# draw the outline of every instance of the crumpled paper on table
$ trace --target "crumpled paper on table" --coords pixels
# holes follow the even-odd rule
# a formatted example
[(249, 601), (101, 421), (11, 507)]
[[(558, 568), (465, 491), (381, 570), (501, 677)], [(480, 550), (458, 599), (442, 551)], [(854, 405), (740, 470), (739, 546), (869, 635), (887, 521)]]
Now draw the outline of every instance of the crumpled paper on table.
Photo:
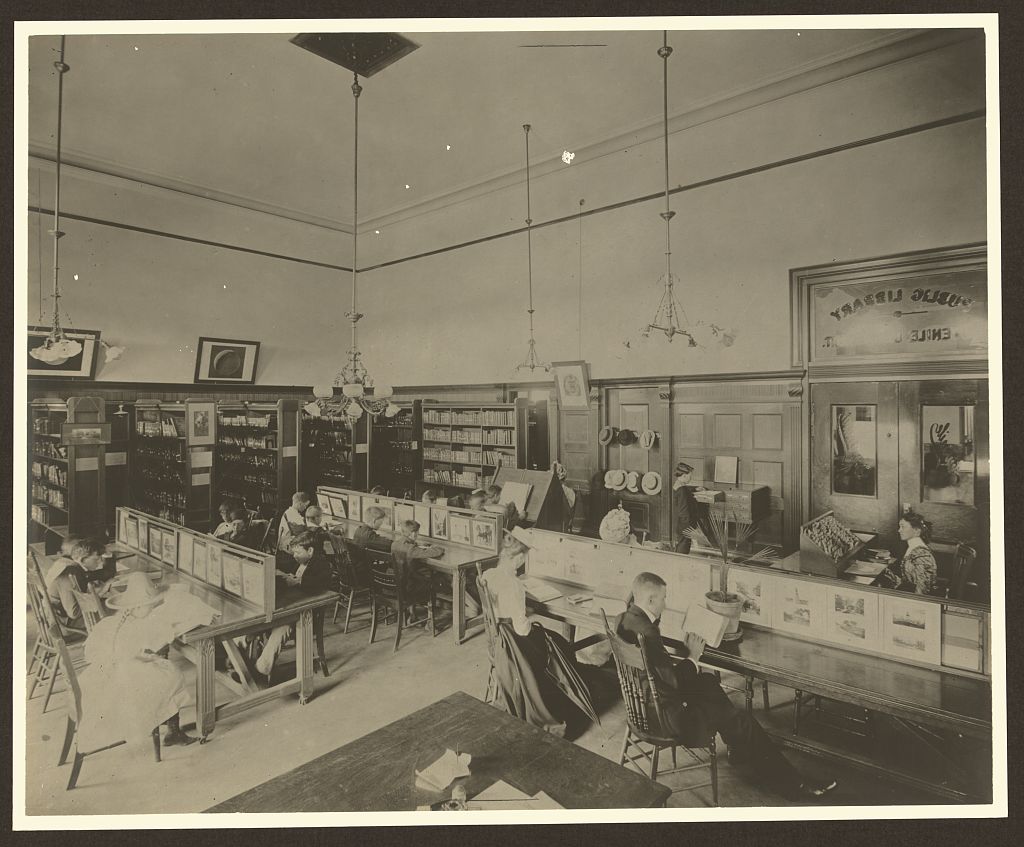
[(456, 779), (470, 775), (469, 765), (472, 758), (468, 753), (455, 753), (452, 749), (447, 749), (443, 755), (422, 771), (415, 771), (417, 787), (432, 791), (443, 791)]

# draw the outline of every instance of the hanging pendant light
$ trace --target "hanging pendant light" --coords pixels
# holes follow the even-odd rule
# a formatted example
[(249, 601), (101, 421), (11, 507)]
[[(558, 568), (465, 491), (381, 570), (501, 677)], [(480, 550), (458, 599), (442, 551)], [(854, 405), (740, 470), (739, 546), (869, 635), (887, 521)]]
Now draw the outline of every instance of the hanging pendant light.
[(657, 51), (663, 62), (663, 129), (665, 186), (664, 191), (665, 208), (659, 215), (665, 223), (665, 272), (658, 280), (663, 289), (661, 298), (652, 321), (641, 329), (641, 335), (648, 339), (653, 331), (663, 333), (670, 343), (678, 335), (686, 338), (689, 347), (699, 347), (695, 334), (697, 327), (704, 328), (725, 346), (731, 346), (735, 339), (735, 333), (715, 324), (705, 324), (702, 320), (692, 325), (677, 295), (677, 288), (680, 284), (679, 277), (672, 272), (671, 257), (671, 222), (675, 214), (670, 205), (668, 109), (668, 60), (674, 50), (667, 42), (667, 31), (663, 31), (663, 44)]
[[(359, 82), (359, 76), (368, 77), (416, 49), (419, 45), (395, 33), (308, 33), (298, 35), (291, 39), (294, 44), (353, 72), (353, 178), (351, 304), (346, 316), (350, 325), (350, 345), (345, 363), (335, 376), (332, 385), (321, 383), (313, 387), (316, 407), (321, 410), (343, 415), (354, 425), (365, 412), (375, 417), (382, 414), (392, 418), (400, 409), (390, 401), (394, 393), (392, 386), (385, 384), (376, 385), (364, 364), (358, 344), (358, 324), (365, 314), (358, 312), (358, 212), (359, 99), (363, 89)], [(334, 399), (334, 387), (341, 387), (342, 398)]]
[(28, 351), (33, 358), (51, 365), (61, 365), (82, 351), (82, 343), (67, 336), (61, 322), (59, 264), (59, 241), (65, 234), (60, 228), (60, 197), (61, 181), (63, 88), (64, 76), (71, 68), (64, 62), (65, 50), (65, 35), (60, 40), (60, 58), (53, 63), (57, 71), (58, 83), (57, 123), (56, 140), (54, 219), (53, 229), (49, 230), (54, 239), (53, 284), (53, 316), (50, 330), (43, 344)]
[(528, 349), (525, 359), (515, 367), (515, 371), (528, 370), (532, 373), (539, 368), (546, 372), (550, 372), (550, 364), (542, 362), (537, 354), (534, 330), (534, 311), (532, 281), (532, 227), (530, 181), (529, 135), (531, 128), (531, 124), (523, 124), (526, 153), (526, 181), (527, 215), (525, 222), (527, 226), (528, 284), (528, 302), (529, 332)]

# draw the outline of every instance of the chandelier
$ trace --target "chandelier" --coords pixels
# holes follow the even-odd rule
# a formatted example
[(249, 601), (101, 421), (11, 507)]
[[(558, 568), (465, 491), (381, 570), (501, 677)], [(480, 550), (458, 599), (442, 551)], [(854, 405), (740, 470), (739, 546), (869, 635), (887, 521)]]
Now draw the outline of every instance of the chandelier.
[(533, 317), (534, 313), (532, 279), (532, 221), (531, 210), (530, 177), (529, 137), (531, 124), (523, 124), (526, 154), (526, 181), (527, 215), (525, 221), (527, 225), (528, 267), (528, 297), (529, 337), (527, 354), (524, 360), (516, 366), (515, 371), (519, 371), (528, 369), (531, 373), (540, 367), (546, 372), (550, 372), (550, 364), (541, 362), (537, 354), (534, 333), (534, 324)]
[(667, 31), (663, 31), (663, 44), (657, 51), (663, 62), (663, 140), (664, 144), (665, 208), (659, 215), (665, 222), (665, 271), (657, 282), (664, 289), (653, 319), (641, 331), (641, 337), (649, 338), (652, 331), (663, 333), (670, 343), (678, 335), (686, 338), (689, 347), (700, 347), (694, 334), (696, 326), (703, 327), (725, 346), (731, 346), (735, 339), (735, 333), (713, 323), (709, 324), (699, 321), (692, 326), (675, 290), (680, 283), (679, 277), (671, 270), (671, 222), (675, 213), (670, 207), (668, 107), (668, 59), (674, 50), (667, 42)]
[[(331, 384), (318, 384), (313, 386), (315, 401), (306, 405), (305, 410), (313, 416), (329, 415), (346, 417), (353, 426), (365, 412), (374, 417), (382, 415), (393, 418), (401, 409), (392, 402), (393, 387), (382, 384), (376, 386), (364, 363), (358, 344), (358, 324), (365, 314), (358, 312), (358, 141), (359, 98), (362, 92), (359, 76), (369, 77), (419, 46), (395, 33), (362, 33), (356, 34), (322, 33), (318, 34), (301, 34), (291, 39), (292, 43), (353, 72), (352, 92), (354, 108), (352, 252), (351, 287), (351, 304), (346, 316), (350, 325), (350, 346), (346, 354), (346, 360)], [(335, 387), (341, 387), (341, 397), (335, 397)]]
[(58, 94), (56, 139), (54, 219), (53, 228), (48, 232), (54, 238), (53, 281), (53, 315), (49, 332), (43, 344), (30, 350), (30, 355), (36, 359), (51, 365), (60, 365), (81, 352), (83, 348), (80, 342), (67, 336), (61, 322), (59, 266), (59, 241), (65, 234), (60, 228), (60, 203), (62, 148), (62, 117), (64, 76), (71, 68), (64, 62), (65, 48), (65, 35), (60, 40), (60, 57), (53, 64), (58, 73)]

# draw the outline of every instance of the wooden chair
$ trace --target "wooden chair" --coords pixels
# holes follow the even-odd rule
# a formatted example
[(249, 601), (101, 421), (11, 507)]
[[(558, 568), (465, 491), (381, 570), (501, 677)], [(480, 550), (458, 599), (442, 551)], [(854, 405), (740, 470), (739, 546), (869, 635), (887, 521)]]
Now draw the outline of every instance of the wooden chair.
[(976, 550), (962, 543), (957, 543), (956, 560), (954, 573), (946, 596), (952, 599), (967, 599), (968, 588), (977, 589), (977, 585), (969, 581), (976, 561)]
[[(63, 766), (66, 762), (74, 744), (74, 756), (66, 790), (73, 790), (76, 786), (85, 758), (96, 753), (124, 745), (124, 740), (93, 750), (82, 751), (78, 743), (77, 731), (82, 721), (83, 712), (82, 695), (76, 672), (70, 659), (64, 639), (58, 627), (53, 627), (50, 632), (50, 637), (56, 645), (62, 663), (64, 667), (68, 683), (69, 703), (66, 730), (58, 765)], [(151, 733), (156, 763), (161, 761), (161, 742), (159, 724)]]
[(47, 711), (58, 674), (62, 669), (61, 654), (52, 637), (53, 630), (59, 633), (63, 643), (63, 633), (56, 619), (44, 587), (30, 572), (27, 582), (27, 592), (37, 628), (38, 635), (29, 662), (28, 671), (33, 677), (28, 693), (28, 699), (33, 699), (38, 685), (45, 684), (43, 707), (43, 715)]
[[(344, 548), (335, 559), (335, 588), (340, 596), (335, 608), (332, 623), (336, 624), (339, 613), (344, 604), (346, 611), (343, 633), (348, 633), (353, 606), (357, 601), (370, 600), (371, 590), (361, 568), (356, 563), (362, 561), (363, 549), (346, 539), (341, 539)], [(334, 543), (338, 544), (335, 535)]]
[[(400, 641), (403, 627), (408, 625), (405, 620), (413, 612), (413, 605), (404, 596), (402, 587), (395, 571), (393, 558), (389, 555), (384, 558), (383, 554), (372, 566), (370, 574), (371, 578), (371, 619), (369, 643), (373, 643), (375, 637), (378, 619), (378, 609), (383, 610), (386, 625), (389, 610), (396, 613), (396, 635), (393, 651), (397, 651)], [(432, 635), (436, 638), (437, 632), (435, 624), (435, 598), (432, 580), (428, 584), (427, 616)], [(385, 568), (390, 565), (390, 570)]]
[[(627, 761), (643, 772), (640, 760), (649, 762), (650, 778), (655, 782), (659, 774), (678, 773), (706, 767), (710, 769), (710, 782), (687, 787), (686, 791), (711, 786), (714, 806), (719, 806), (718, 775), (716, 740), (714, 732), (698, 749), (706, 749), (710, 755), (707, 761), (701, 759), (689, 745), (683, 743), (679, 737), (656, 733), (653, 727), (644, 682), (650, 692), (658, 727), (664, 732), (665, 723), (661, 712), (661, 699), (658, 694), (654, 677), (646, 661), (643, 636), (638, 634), (639, 646), (628, 644), (611, 631), (606, 615), (602, 611), (605, 633), (611, 645), (618, 678), (628, 721), (618, 764), (625, 766)], [(659, 753), (665, 749), (671, 750), (673, 769), (659, 771)], [(693, 764), (677, 767), (676, 747), (682, 747), (694, 760)], [(644, 749), (643, 744), (648, 745), (651, 749)]]
[(106, 616), (106, 610), (94, 584), (88, 583), (84, 592), (73, 590), (73, 595), (77, 601), (83, 617), (87, 633), (91, 633), (95, 625)]
[(481, 563), (477, 562), (476, 567), (476, 583), (485, 624), (488, 656), (490, 665), (485, 696), (485, 703), (494, 704), (497, 700), (498, 688), (496, 665), (496, 658), (499, 642), (497, 618), (489, 588), (488, 588)]

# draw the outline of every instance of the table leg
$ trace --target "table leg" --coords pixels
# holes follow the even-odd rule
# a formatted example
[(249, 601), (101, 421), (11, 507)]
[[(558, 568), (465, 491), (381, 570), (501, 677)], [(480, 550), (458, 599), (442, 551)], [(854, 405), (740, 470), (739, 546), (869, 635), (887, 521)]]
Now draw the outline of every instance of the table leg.
[(748, 674), (745, 678), (745, 691), (746, 707), (748, 714), (753, 714), (754, 683), (754, 678)]
[(465, 595), (466, 591), (465, 574), (461, 568), (456, 568), (452, 575), (453, 617), (453, 628), (455, 635), (456, 645), (461, 644), (465, 637), (466, 626), (465, 615)]
[(313, 614), (310, 609), (301, 613), (296, 624), (296, 674), (300, 680), (300, 704), (304, 705), (312, 698), (314, 686), (313, 681)]
[(200, 640), (197, 646), (196, 707), (196, 730), (202, 737), (201, 743), (204, 743), (214, 727), (216, 714), (215, 671), (215, 639), (211, 637)]

